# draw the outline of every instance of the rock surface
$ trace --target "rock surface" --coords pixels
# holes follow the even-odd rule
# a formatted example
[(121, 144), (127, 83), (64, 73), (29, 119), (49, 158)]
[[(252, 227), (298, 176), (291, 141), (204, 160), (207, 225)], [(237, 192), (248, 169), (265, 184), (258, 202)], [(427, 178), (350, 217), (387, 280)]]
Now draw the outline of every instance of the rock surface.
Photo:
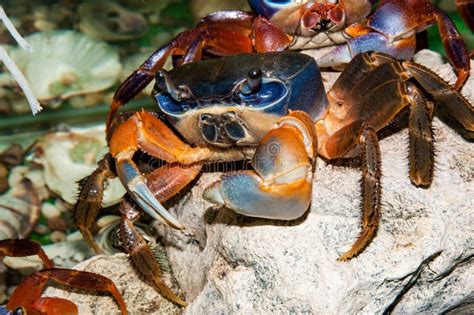
[[(408, 175), (408, 133), (406, 129), (381, 140), (382, 161), (383, 213), (377, 235), (363, 253), (348, 262), (337, 262), (338, 256), (348, 250), (360, 231), (360, 171), (356, 168), (331, 165), (318, 159), (311, 209), (301, 218), (291, 223), (242, 217), (227, 209), (216, 209), (201, 198), (202, 190), (217, 178), (218, 174), (204, 174), (193, 188), (173, 207), (172, 211), (194, 237), (162, 227), (169, 258), (176, 277), (190, 304), (185, 310), (184, 314), (305, 314), (438, 313), (458, 309), (471, 310), (474, 303), (474, 145), (436, 118), (434, 122), (437, 155), (434, 181), (429, 189), (421, 189), (411, 185)], [(82, 267), (90, 271), (89, 267), (99, 261), (104, 269), (101, 273), (112, 278), (124, 295), (130, 311), (176, 312), (176, 308), (164, 309), (160, 306), (152, 307), (159, 298), (154, 289), (134, 280), (137, 276), (125, 265), (123, 254), (109, 259), (101, 257), (92, 262), (83, 263)], [(70, 294), (70, 298), (88, 308), (96, 297)], [(474, 79), (470, 79), (466, 88), (474, 91)]]

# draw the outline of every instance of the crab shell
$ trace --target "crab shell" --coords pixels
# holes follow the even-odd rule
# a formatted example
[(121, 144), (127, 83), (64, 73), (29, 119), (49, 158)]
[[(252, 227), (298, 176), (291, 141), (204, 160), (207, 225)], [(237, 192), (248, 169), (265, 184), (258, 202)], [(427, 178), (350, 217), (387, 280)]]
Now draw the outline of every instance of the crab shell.
[[(212, 145), (220, 147), (241, 146), (255, 146), (261, 138), (279, 118), (287, 114), (291, 110), (301, 110), (306, 112), (314, 119), (318, 119), (326, 111), (328, 103), (319, 70), (313, 58), (294, 52), (289, 51), (281, 53), (253, 54), (232, 55), (225, 58), (225, 62), (220, 59), (213, 59), (184, 65), (169, 72), (169, 77), (175, 86), (188, 92), (189, 98), (176, 100), (170, 93), (155, 85), (156, 99), (160, 109), (180, 133), (190, 142), (197, 145)], [(261, 71), (262, 75), (261, 86), (255, 92), (243, 93), (249, 74), (253, 71)]]

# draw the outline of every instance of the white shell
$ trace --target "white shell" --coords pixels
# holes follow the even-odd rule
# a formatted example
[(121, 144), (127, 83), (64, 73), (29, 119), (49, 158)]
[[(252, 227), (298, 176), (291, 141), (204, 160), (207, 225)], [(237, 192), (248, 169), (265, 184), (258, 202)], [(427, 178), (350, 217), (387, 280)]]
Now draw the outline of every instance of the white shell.
[(27, 78), (36, 97), (43, 101), (55, 98), (65, 99), (75, 95), (97, 92), (111, 87), (119, 78), (121, 71), (118, 52), (106, 43), (93, 39), (81, 33), (73, 31), (53, 31), (36, 33), (25, 38), (33, 48), (33, 53), (29, 53), (19, 48), (13, 48), (10, 52), (12, 58)]
[[(34, 157), (33, 158), (34, 162), (41, 164), (44, 168), (44, 177), (48, 188), (57, 194), (68, 203), (73, 204), (77, 201), (78, 187), (77, 182), (83, 178), (91, 174), (97, 167), (97, 161), (100, 160), (107, 150), (104, 127), (103, 126), (86, 129), (79, 129), (69, 132), (56, 132), (48, 134), (37, 143)], [(105, 208), (121, 201), (125, 191), (119, 179), (115, 178), (108, 181), (108, 183), (102, 203)]]

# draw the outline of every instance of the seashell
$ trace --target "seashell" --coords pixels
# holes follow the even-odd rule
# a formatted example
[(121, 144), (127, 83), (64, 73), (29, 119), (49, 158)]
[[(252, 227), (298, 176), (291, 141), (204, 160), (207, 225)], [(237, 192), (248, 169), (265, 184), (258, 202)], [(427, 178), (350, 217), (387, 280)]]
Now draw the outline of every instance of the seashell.
[(38, 196), (33, 187), (33, 184), (27, 179), (22, 179), (18, 184), (14, 186), (6, 193), (0, 196), (0, 239), (15, 238), (24, 238), (29, 235), (38, 220), (40, 212), (40, 201)]
[[(97, 161), (107, 152), (107, 145), (105, 139), (104, 127), (94, 127), (86, 129), (76, 129), (66, 132), (52, 132), (40, 139), (33, 149), (33, 161), (42, 165), (44, 169), (44, 177), (46, 184), (50, 190), (57, 194), (65, 201), (73, 205), (77, 199), (78, 187), (77, 182), (83, 178), (89, 175), (95, 170)], [(104, 207), (110, 206), (119, 202), (125, 193), (124, 189), (118, 177), (109, 181), (105, 191), (103, 203)]]
[(117, 51), (107, 44), (75, 31), (53, 31), (36, 33), (25, 38), (33, 48), (35, 52), (31, 54), (19, 48), (9, 49), (12, 58), (27, 78), (36, 97), (41, 101), (46, 101), (54, 99), (65, 99), (73, 96), (101, 91), (110, 87), (117, 81), (121, 72), (121, 66)]
[(96, 2), (88, 2), (80, 5), (78, 11), (81, 18), (79, 25), (79, 29), (83, 32), (95, 38), (108, 41), (118, 41), (135, 39), (144, 35), (148, 31), (148, 26), (145, 18), (141, 15), (130, 11), (116, 3), (101, 1)]

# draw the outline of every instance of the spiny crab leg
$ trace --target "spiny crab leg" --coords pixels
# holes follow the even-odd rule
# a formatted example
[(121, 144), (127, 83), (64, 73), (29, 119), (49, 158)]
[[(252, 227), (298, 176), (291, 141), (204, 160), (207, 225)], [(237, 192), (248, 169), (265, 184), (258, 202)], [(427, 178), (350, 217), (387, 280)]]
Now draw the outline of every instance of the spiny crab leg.
[(187, 304), (184, 300), (179, 297), (169, 288), (167, 286), (162, 279), (163, 272), (156, 258), (143, 237), (133, 224), (140, 218), (140, 211), (135, 209), (133, 203), (129, 202), (129, 200), (125, 199), (120, 206), (120, 210), (122, 217), (120, 224), (120, 231), (119, 235), (124, 248), (129, 255), (131, 262), (143, 278), (153, 283), (156, 287), (161, 295), (180, 306), (186, 306)]
[(203, 197), (212, 203), (225, 206), (240, 214), (248, 216), (284, 220), (292, 220), (301, 216), (308, 208), (311, 201), (311, 196), (313, 172), (316, 156), (316, 134), (310, 117), (305, 113), (295, 111), (280, 119), (273, 128), (264, 136), (260, 142), (251, 164), (254, 170), (234, 172), (225, 175), (205, 190)]
[(102, 206), (102, 201), (107, 180), (116, 176), (112, 169), (113, 160), (110, 154), (106, 154), (103, 159), (98, 162), (98, 168), (89, 176), (83, 179), (79, 182), (80, 192), (78, 196), (78, 200), (73, 209), (75, 224), (81, 232), (85, 240), (93, 249), (97, 253), (102, 253), (102, 251), (95, 241), (91, 232), (92, 227), (95, 223), (95, 220)]

